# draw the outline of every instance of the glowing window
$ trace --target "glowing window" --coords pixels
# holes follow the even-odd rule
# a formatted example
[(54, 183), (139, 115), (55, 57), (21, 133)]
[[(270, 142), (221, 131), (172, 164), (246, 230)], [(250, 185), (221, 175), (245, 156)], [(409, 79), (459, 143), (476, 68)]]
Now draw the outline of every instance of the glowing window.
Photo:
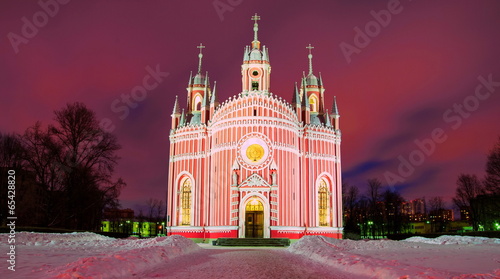
[(191, 183), (190, 179), (185, 179), (182, 184), (181, 201), (181, 225), (190, 225), (191, 215)]
[(322, 178), (319, 183), (318, 197), (319, 219), (319, 225), (322, 226), (329, 226), (329, 218), (330, 220), (329, 214), (330, 208), (329, 204), (328, 191), (328, 187), (326, 181)]
[(193, 102), (193, 110), (196, 111), (200, 111), (201, 109), (202, 102), (202, 98), (200, 94), (197, 94), (194, 99)]
[(258, 199), (253, 199), (247, 203), (246, 207), (246, 211), (262, 211), (264, 210), (263, 205)]
[(312, 112), (316, 112), (318, 111), (317, 104), (317, 97), (315, 95), (311, 95), (309, 98), (310, 107), (310, 111)]

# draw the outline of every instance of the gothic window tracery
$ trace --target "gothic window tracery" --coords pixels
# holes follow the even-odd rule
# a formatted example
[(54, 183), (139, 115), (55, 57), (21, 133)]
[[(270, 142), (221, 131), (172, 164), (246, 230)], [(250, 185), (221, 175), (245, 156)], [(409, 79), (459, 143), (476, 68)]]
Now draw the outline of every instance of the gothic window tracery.
[(191, 181), (188, 177), (182, 182), (181, 191), (181, 225), (190, 225), (191, 215)]
[(322, 226), (328, 226), (330, 225), (329, 216), (330, 206), (329, 204), (328, 185), (325, 179), (321, 179), (319, 183), (318, 194), (318, 198), (319, 220), (319, 225)]

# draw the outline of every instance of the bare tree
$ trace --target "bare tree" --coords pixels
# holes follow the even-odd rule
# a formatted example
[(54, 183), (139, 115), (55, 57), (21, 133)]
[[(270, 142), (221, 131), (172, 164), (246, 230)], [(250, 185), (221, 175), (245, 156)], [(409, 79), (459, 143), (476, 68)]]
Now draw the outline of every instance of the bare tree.
[(379, 200), (380, 202), (381, 192), (381, 184), (380, 180), (376, 179), (377, 178), (373, 178), (368, 180), (368, 196), (369, 200), (372, 204), (376, 204)]
[[(155, 228), (156, 233), (158, 233), (157, 229), (159, 224), (156, 224), (158, 222), (162, 221), (164, 216), (163, 217), (165, 210), (165, 205), (163, 201), (164, 200), (159, 200), (151, 198), (146, 201), (147, 213), (148, 213), (147, 218), (148, 221), (154, 223), (156, 227)], [(153, 228), (154, 227), (150, 226), (150, 235), (154, 234), (153, 233)]]
[(52, 191), (60, 190), (61, 184), (60, 178), (58, 179), (61, 172), (59, 165), (57, 161), (60, 155), (61, 147), (54, 141), (49, 132), (42, 129), (40, 122), (36, 122), (33, 126), (29, 127), (22, 136), (22, 141), (25, 151), (25, 158), (28, 170), (34, 172), (36, 176), (37, 182), (44, 186), (47, 190)]
[(354, 185), (350, 185), (346, 184), (346, 188), (347, 188), (345, 197), (344, 206), (347, 210), (352, 212), (354, 209), (356, 205), (359, 195), (359, 191), (358, 187)]
[(117, 197), (121, 189), (126, 184), (120, 179), (115, 182), (111, 180), (118, 158), (115, 153), (120, 148), (114, 135), (103, 130), (99, 125), (94, 112), (90, 110), (83, 104), (78, 102), (66, 105), (63, 109), (55, 111), (56, 125), (49, 126), (48, 133), (58, 148), (56, 164), (58, 171), (58, 176), (61, 184), (60, 197), (65, 203), (65, 215), (64, 226), (77, 229), (97, 229), (103, 208), (107, 206), (115, 206), (117, 202)]
[(431, 212), (439, 211), (440, 210), (444, 209), (445, 205), (444, 202), (443, 197), (439, 196), (437, 196), (429, 199), (430, 211)]
[(457, 180), (457, 185), (455, 197), (453, 200), (459, 209), (463, 209), (467, 210), (470, 214), (470, 219), (472, 223), (474, 230), (478, 230), (479, 226), (479, 205), (476, 198), (485, 192), (479, 180), (476, 175), (461, 174)]
[(344, 219), (344, 229), (347, 233), (352, 232), (358, 234), (360, 233), (359, 229), (357, 225), (359, 223), (358, 217), (359, 211), (357, 207), (358, 200), (359, 196), (359, 190), (356, 186), (347, 184), (349, 183), (344, 182), (342, 187), (343, 193)]
[(0, 167), (11, 168), (21, 168), (23, 165), (24, 150), (19, 136), (15, 134), (4, 134), (0, 133)]
[[(7, 222), (6, 218), (8, 210), (7, 203), (8, 205), (8, 174), (9, 170), (14, 171), (14, 175), (17, 174), (17, 183), (19, 184), (20, 167), (24, 164), (22, 159), (24, 151), (21, 144), (18, 136), (14, 134), (4, 134), (0, 133), (0, 204), (2, 204), (0, 211), (1, 220), (0, 225), (6, 226)], [(25, 190), (18, 186), (17, 193), (17, 201), (20, 197), (20, 191)], [(20, 219), (18, 223), (22, 220)]]
[(429, 217), (430, 215), (431, 226), (431, 230), (434, 232), (440, 232), (444, 231), (447, 220), (446, 220), (444, 215), (445, 211), (445, 204), (442, 196), (437, 196), (429, 199), (430, 210)]
[(157, 221), (163, 221), (165, 220), (166, 206), (163, 200), (159, 200), (159, 201), (156, 208), (156, 215)]
[(368, 222), (372, 222), (367, 226), (369, 226), (373, 238), (377, 237), (377, 233), (382, 233), (383, 214), (380, 208), (379, 202), (381, 197), (381, 184), (380, 180), (374, 178), (368, 180), (368, 191), (369, 213), (369, 218)]
[(498, 140), (488, 155), (486, 169), (485, 185), (488, 193), (496, 195), (500, 195), (500, 135)]
[(403, 227), (404, 219), (402, 212), (402, 208), (404, 201), (403, 197), (395, 190), (388, 189), (383, 193), (382, 198), (384, 205), (384, 222), (387, 233), (392, 234), (401, 233)]

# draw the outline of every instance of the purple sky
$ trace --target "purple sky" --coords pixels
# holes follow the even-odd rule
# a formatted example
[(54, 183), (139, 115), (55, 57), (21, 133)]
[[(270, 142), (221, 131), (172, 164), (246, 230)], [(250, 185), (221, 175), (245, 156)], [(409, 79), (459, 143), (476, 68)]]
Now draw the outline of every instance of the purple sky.
[[(401, 175), (401, 181), (394, 186), (407, 198), (442, 196), (447, 200), (454, 196), (456, 176), (465, 172), (483, 176), (487, 153), (499, 136), (500, 110), (500, 54), (500, 1), (494, 1), (391, 1), (256, 1), (236, 0), (203, 1), (70, 1), (66, 4), (49, 5), (52, 16), (47, 16), (38, 1), (0, 1), (0, 93), (0, 132), (21, 132), (39, 120), (45, 125), (53, 122), (53, 111), (70, 102), (80, 101), (96, 112), (99, 119), (109, 119), (122, 147), (116, 175), (124, 178), (128, 185), (121, 195), (122, 206), (138, 209), (148, 198), (165, 198), (167, 176), (170, 116), (176, 94), (184, 105), (189, 71), (197, 71), (197, 45), (204, 43), (203, 71), (208, 70), (211, 81), (216, 81), (220, 101), (241, 92), (240, 68), (244, 46), (249, 45), (253, 38), (251, 15), (257, 12), (261, 17), (259, 24), (259, 41), (269, 49), (272, 68), (271, 91), (291, 102), (292, 88), (308, 67), (306, 45), (314, 45), (314, 73), (322, 73), (326, 89), (326, 105), (330, 109), (335, 94), (341, 115), (342, 143), (342, 163), (344, 179), (364, 190), (368, 178), (378, 177), (387, 185), (385, 174)], [(142, 84), (149, 67), (169, 74), (124, 117), (122, 95), (130, 95), (133, 88)], [(435, 129), (442, 134), (433, 151), (421, 158), (415, 140), (429, 142)], [(402, 158), (408, 160), (411, 154), (416, 164), (412, 172), (401, 173), (397, 170)], [(355, 27), (371, 34), (368, 41), (357, 38)], [(349, 55), (344, 54), (340, 45), (358, 47)], [(385, 21), (382, 27), (373, 21), (375, 12)], [(490, 92), (477, 78), (481, 76), (490, 83)], [(33, 22), (39, 26), (35, 30), (28, 28)], [(385, 11), (389, 7), (392, 12), (389, 20)]]

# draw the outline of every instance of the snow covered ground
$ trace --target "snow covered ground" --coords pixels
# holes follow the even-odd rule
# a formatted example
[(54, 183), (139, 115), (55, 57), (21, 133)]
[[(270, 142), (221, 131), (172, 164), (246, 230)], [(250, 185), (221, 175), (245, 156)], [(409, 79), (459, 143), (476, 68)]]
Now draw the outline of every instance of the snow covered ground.
[(90, 233), (52, 234), (20, 232), (16, 234), (16, 271), (8, 271), (9, 247), (7, 234), (0, 234), (0, 258), (1, 278), (385, 278), (500, 278), (500, 239), (473, 237), (444, 236), (434, 239), (415, 237), (402, 241), (378, 240), (357, 241), (332, 239), (318, 236), (306, 236), (287, 249), (282, 248), (274, 249), (226, 248), (207, 245), (198, 245), (189, 240), (179, 236), (163, 237), (148, 239), (114, 239)]
[(306, 236), (289, 248), (290, 252), (302, 255), (343, 271), (348, 272), (356, 276), (372, 278), (500, 278), (500, 239), (477, 237), (443, 236), (433, 239), (414, 237), (402, 241), (380, 240), (363, 240), (359, 241), (345, 240), (340, 240), (317, 236)]

